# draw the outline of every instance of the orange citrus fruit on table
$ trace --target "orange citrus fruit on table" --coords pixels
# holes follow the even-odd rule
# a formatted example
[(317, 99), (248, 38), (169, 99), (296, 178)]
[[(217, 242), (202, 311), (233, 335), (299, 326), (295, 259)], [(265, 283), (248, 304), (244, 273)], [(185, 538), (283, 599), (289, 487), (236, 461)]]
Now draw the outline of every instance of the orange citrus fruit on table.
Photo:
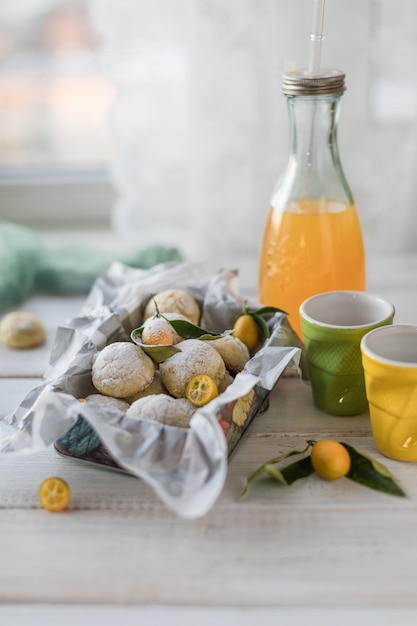
[(322, 440), (314, 444), (311, 451), (311, 462), (316, 473), (322, 478), (328, 480), (335, 480), (344, 476), (349, 472), (351, 464), (351, 458), (346, 448), (341, 444), (335, 441), (329, 440)]
[(256, 345), (259, 339), (259, 330), (257, 325), (252, 315), (248, 314), (243, 314), (237, 318), (233, 327), (233, 336), (239, 339), (246, 345), (249, 350), (252, 350)]
[(201, 374), (193, 377), (186, 386), (186, 399), (194, 405), (194, 406), (199, 407), (203, 406), (218, 396), (218, 388), (216, 382), (208, 375)]
[(58, 477), (48, 477), (41, 483), (38, 494), (40, 503), (42, 507), (49, 511), (56, 512), (62, 511), (68, 504), (70, 497), (70, 488), (66, 481)]

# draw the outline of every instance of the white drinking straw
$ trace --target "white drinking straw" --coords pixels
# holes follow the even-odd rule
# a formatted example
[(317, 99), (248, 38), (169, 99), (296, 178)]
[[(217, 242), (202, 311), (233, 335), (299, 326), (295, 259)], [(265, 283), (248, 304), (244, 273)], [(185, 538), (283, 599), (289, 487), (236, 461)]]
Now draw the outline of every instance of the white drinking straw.
[(325, 0), (314, 0), (312, 28), (310, 35), (310, 49), (309, 66), (308, 70), (311, 75), (316, 75), (320, 72), (321, 52), (322, 42), (324, 38), (323, 30), (324, 16)]

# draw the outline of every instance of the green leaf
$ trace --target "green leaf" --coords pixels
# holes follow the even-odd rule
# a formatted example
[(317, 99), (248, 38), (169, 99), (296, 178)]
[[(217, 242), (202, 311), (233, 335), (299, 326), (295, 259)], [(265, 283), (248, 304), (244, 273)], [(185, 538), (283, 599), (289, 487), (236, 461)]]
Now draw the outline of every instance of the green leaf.
[(281, 472), (273, 465), (266, 463), (264, 466), (264, 473), (268, 475), (275, 479), (278, 483), (279, 482), (283, 484), (287, 484), (283, 476), (282, 472)]
[(311, 456), (309, 455), (285, 467), (281, 472), (285, 481), (285, 484), (290, 485), (297, 480), (307, 477), (314, 473), (314, 469), (311, 462)]
[(179, 348), (178, 348), (173, 345), (149, 345), (141, 343), (142, 327), (140, 327), (133, 330), (130, 336), (133, 342), (141, 348), (147, 355), (151, 357), (153, 361), (159, 364), (174, 355), (175, 353), (180, 352)]
[(193, 339), (210, 340), (217, 339), (228, 334), (231, 334), (232, 331), (225, 331), (225, 333), (219, 334), (213, 333), (199, 327), (195, 325), (190, 322), (183, 320), (168, 320), (171, 325), (178, 334), (184, 339)]
[[(387, 467), (369, 455), (361, 451), (361, 452), (351, 446), (349, 447), (354, 450), (358, 454), (359, 454), (370, 462), (375, 470), (384, 476), (389, 477), (387, 478), (392, 478), (392, 476)], [(349, 445), (343, 443), (343, 444), (346, 448)]]
[(405, 497), (406, 495), (398, 485), (389, 471), (385, 466), (368, 455), (358, 451), (357, 449), (343, 442), (339, 442), (346, 448), (350, 455), (351, 459), (351, 468), (347, 475), (349, 479), (372, 489), (396, 496)]
[(151, 357), (153, 361), (159, 364), (163, 362), (175, 354), (175, 353), (180, 352), (179, 348), (173, 345), (150, 345), (140, 344), (141, 349), (149, 356)]
[(268, 326), (266, 322), (263, 317), (262, 317), (256, 313), (251, 313), (252, 316), (258, 326), (260, 330), (262, 335), (267, 339), (270, 335), (270, 331)]
[[(278, 481), (284, 484), (288, 484), (284, 474), (285, 470), (281, 472), (275, 468), (273, 466), (295, 455), (305, 454), (312, 444), (309, 442), (304, 450), (293, 450), (283, 454), (276, 458), (272, 459), (261, 466), (246, 479), (246, 483), (244, 488), (238, 499), (241, 500), (247, 495), (250, 485), (256, 480), (262, 476), (267, 475), (274, 477)], [(288, 473), (290, 480), (292, 475), (291, 470)], [(295, 467), (293, 471), (297, 471)], [(292, 482), (297, 479), (295, 477)]]
[[(163, 315), (155, 316), (156, 317), (163, 317), (183, 339), (189, 339), (212, 340), (220, 338), (227, 335), (232, 334), (233, 330), (228, 330), (221, 334), (216, 334), (201, 328), (185, 320), (168, 320)], [(149, 348), (148, 344), (142, 344), (142, 335), (144, 324), (132, 331), (130, 336), (133, 342), (141, 347), (145, 352)], [(150, 346), (153, 353), (155, 346)]]
[(138, 328), (137, 328), (132, 331), (130, 336), (133, 342), (138, 345), (142, 346), (142, 342), (141, 338), (143, 330), (143, 326), (142, 326)]

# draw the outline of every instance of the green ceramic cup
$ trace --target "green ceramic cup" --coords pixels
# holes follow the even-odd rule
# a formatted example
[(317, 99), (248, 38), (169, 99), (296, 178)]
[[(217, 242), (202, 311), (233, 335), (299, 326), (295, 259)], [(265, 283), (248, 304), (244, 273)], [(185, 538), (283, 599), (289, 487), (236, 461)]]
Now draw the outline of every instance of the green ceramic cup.
[(367, 292), (353, 291), (334, 291), (319, 294), (304, 301), (300, 308), (300, 318), (314, 401), (317, 407), (328, 413), (338, 415), (355, 415), (368, 410), (360, 346), (361, 338), (372, 329), (392, 323), (395, 312), (394, 306), (385, 299)]

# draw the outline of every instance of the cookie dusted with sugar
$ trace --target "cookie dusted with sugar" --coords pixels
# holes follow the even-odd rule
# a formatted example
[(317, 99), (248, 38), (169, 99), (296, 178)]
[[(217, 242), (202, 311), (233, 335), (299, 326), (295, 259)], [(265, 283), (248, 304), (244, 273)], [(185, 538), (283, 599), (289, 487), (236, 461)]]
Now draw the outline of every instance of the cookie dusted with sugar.
[(97, 353), (92, 366), (92, 381), (95, 388), (104, 395), (120, 398), (127, 398), (145, 389), (153, 381), (155, 370), (152, 359), (143, 352), (141, 348), (132, 343), (126, 342), (115, 342), (107, 346)]
[(179, 289), (172, 289), (159, 292), (150, 299), (146, 306), (144, 313), (144, 319), (154, 316), (156, 312), (155, 301), (156, 303), (160, 314), (171, 313), (178, 313), (184, 316), (194, 324), (198, 324), (200, 316), (200, 309), (198, 304), (194, 297), (186, 291)]
[(187, 385), (192, 378), (200, 374), (205, 374), (209, 376), (219, 385), (222, 381), (226, 372), (226, 368), (222, 358), (215, 349), (210, 346), (210, 342), (196, 339), (190, 339), (183, 341), (177, 345), (178, 352), (159, 365), (162, 381), (165, 386), (171, 395), (178, 398), (185, 397)]
[(242, 341), (230, 335), (227, 335), (211, 341), (211, 345), (221, 356), (225, 364), (227, 369), (234, 373), (241, 372), (250, 357), (248, 348)]
[(192, 416), (195, 411), (195, 407), (190, 402), (184, 398), (176, 398), (163, 394), (156, 394), (158, 395), (147, 396), (137, 400), (131, 405), (127, 411), (127, 415), (135, 418), (152, 420), (172, 426), (184, 428), (188, 428)]
[(99, 394), (91, 394), (84, 399), (86, 400), (80, 399), (80, 401), (85, 401), (88, 405), (100, 410), (101, 409), (105, 410), (126, 412), (130, 405), (126, 400), (105, 395)]
[(38, 318), (31, 313), (16, 311), (8, 314), (0, 321), (0, 341), (10, 348), (14, 348), (23, 349), (36, 347), (44, 343), (46, 336), (46, 331), (43, 325)]
[(155, 370), (154, 378), (150, 385), (149, 385), (143, 390), (131, 396), (124, 398), (130, 404), (131, 404), (140, 398), (151, 395), (164, 394), (169, 394), (162, 382), (161, 377), (159, 370)]

